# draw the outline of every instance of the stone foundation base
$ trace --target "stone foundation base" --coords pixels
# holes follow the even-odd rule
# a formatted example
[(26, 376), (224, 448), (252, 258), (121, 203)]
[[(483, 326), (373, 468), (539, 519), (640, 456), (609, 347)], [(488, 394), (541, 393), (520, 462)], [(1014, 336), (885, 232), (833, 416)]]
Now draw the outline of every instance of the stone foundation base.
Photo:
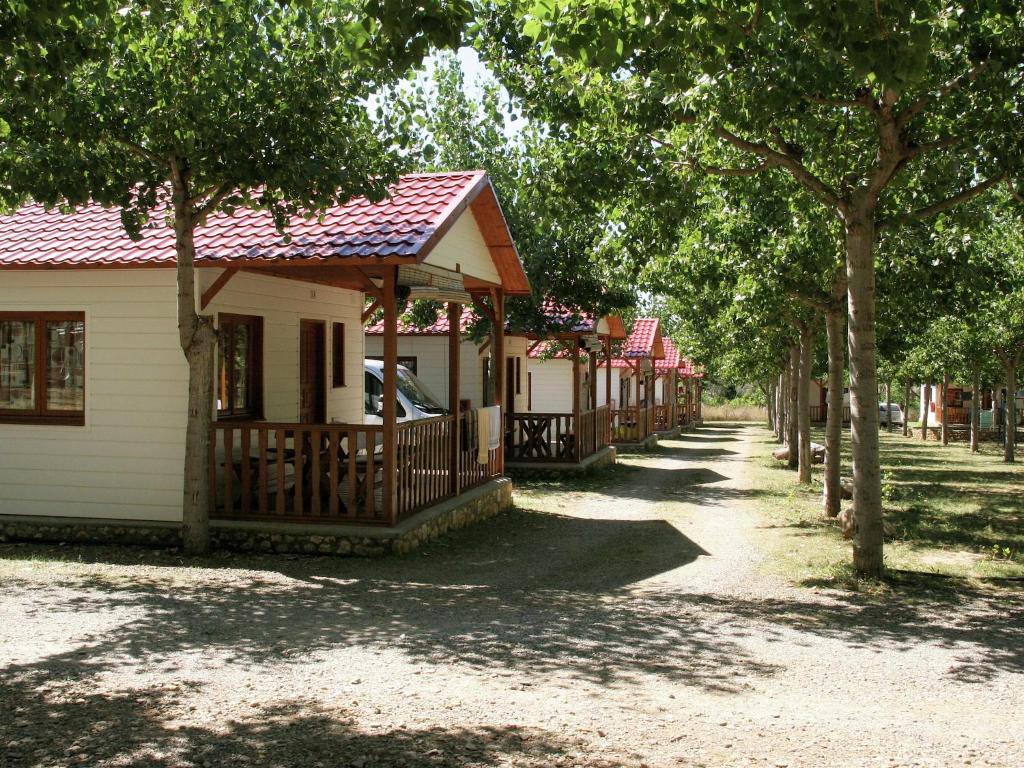
[(625, 442), (617, 442), (614, 447), (621, 452), (643, 452), (652, 450), (658, 446), (658, 433), (649, 435), (643, 442), (633, 442), (629, 443)]
[(513, 478), (549, 478), (553, 476), (577, 476), (590, 475), (615, 464), (616, 456), (616, 448), (612, 446), (606, 446), (580, 462), (506, 462), (505, 469)]
[(682, 431), (680, 427), (675, 427), (669, 430), (659, 431), (656, 433), (660, 441), (661, 440), (668, 440), (678, 438)]
[[(211, 540), (213, 548), (247, 552), (323, 554), (372, 557), (392, 553), (405, 554), (449, 532), (488, 518), (512, 507), (512, 482), (506, 478), (499, 478), (418, 513), (393, 528), (380, 527), (291, 523), (271, 523), (211, 520)], [(10, 517), (0, 519), (0, 541), (58, 542), (92, 544), (136, 545), (158, 548), (181, 547), (180, 526), (175, 523), (99, 520), (76, 518)]]

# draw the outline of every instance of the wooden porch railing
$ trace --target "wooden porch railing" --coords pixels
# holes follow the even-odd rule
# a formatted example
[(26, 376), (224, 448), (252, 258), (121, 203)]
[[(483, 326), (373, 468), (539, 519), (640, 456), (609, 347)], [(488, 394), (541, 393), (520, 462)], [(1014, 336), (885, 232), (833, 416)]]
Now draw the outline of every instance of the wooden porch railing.
[(287, 423), (246, 422), (217, 424), (212, 428), (209, 462), (211, 517), (225, 519), (375, 523), (390, 522), (381, 497), (381, 464), (382, 428), (378, 425), (310, 425)]
[(461, 491), (481, 484), (499, 475), (498, 470), (498, 449), (488, 450), (488, 460), (486, 464), (481, 464), (478, 459), (478, 419), (476, 411), (471, 410), (461, 414), (460, 421), (459, 487)]
[(384, 499), (383, 427), (379, 425), (266, 423), (256, 422), (214, 424), (208, 464), (212, 519), (389, 525), (453, 495), (452, 470), (457, 471), (459, 493), (498, 476), (498, 449), (488, 450), (486, 464), (478, 463), (476, 412), (461, 415), (459, 423), (461, 441), (457, 468), (451, 468), (451, 443), (455, 421), (452, 415), (398, 424), (396, 432), (396, 509), (390, 510)]
[(609, 405), (599, 406), (594, 412), (597, 434), (597, 438), (596, 451), (611, 444), (611, 409)]
[(427, 419), (398, 423), (396, 435), (397, 471), (397, 517), (401, 520), (420, 510), (451, 496), (452, 490), (449, 470), (451, 443), (455, 418), (452, 414)]
[(668, 404), (658, 404), (654, 406), (654, 425), (655, 431), (665, 431), (671, 428), (670, 419), (670, 410)]
[(613, 442), (624, 442), (628, 443), (641, 442), (654, 431), (654, 407), (648, 407), (640, 408), (636, 406), (611, 410), (611, 433)]
[(814, 406), (813, 404), (810, 408), (810, 421), (813, 423), (824, 423), (826, 420), (826, 416), (827, 410), (825, 406)]
[(576, 462), (588, 457), (609, 443), (608, 406), (581, 413), (577, 430), (572, 413), (517, 413), (510, 417), (511, 427), (506, 448), (509, 460), (527, 462)]

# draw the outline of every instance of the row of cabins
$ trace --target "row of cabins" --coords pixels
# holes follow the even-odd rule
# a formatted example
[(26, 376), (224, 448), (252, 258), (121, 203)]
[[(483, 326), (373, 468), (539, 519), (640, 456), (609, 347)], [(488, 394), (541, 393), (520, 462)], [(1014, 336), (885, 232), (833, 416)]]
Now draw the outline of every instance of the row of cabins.
[[(980, 400), (979, 423), (983, 430), (998, 429), (1002, 423), (1002, 412), (1007, 396), (1005, 390), (983, 388), (976, 402), (971, 387), (954, 383), (950, 385), (943, 399), (942, 384), (923, 384), (919, 385), (916, 424), (920, 428), (922, 413), (928, 429), (938, 428), (942, 425), (944, 411), (948, 426), (963, 427), (969, 424), (972, 410)], [(827, 413), (827, 388), (824, 383), (812, 379), (809, 385), (809, 398), (812, 423), (825, 424)], [(1018, 426), (1024, 425), (1024, 391), (1018, 391), (1016, 395)], [(848, 424), (850, 420), (849, 395), (844, 393), (843, 423)], [(931, 390), (926, 398), (926, 390), (929, 386)], [(905, 419), (911, 414), (904, 414)]]
[[(246, 210), (212, 216), (196, 235), (196, 311), (214, 318), (218, 331), (217, 378), (208, 464), (214, 537), (251, 546), (255, 530), (265, 548), (318, 533), (348, 552), (354, 542), (380, 539), (400, 550), (419, 540), (404, 537), (424, 515), (443, 512), (447, 526), (512, 504), (506, 468), (515, 463), (579, 464), (618, 442), (643, 444), (660, 429), (699, 421), (699, 373), (668, 350), (656, 321), (639, 321), (627, 338), (620, 319), (572, 314), (574, 325), (543, 339), (506, 330), (505, 298), (530, 294), (530, 285), (495, 194), (484, 171), (407, 175), (378, 204), (357, 198), (312, 220), (296, 217), (284, 239), (265, 215)], [(39, 537), (88, 532), (176, 531), (181, 521), (188, 372), (179, 344), (175, 255), (172, 230), (157, 220), (134, 242), (124, 234), (118, 211), (90, 205), (66, 215), (33, 204), (1, 219), (0, 251), (0, 535), (37, 532)], [(443, 397), (447, 412), (424, 420), (402, 421), (397, 411), (398, 365), (406, 362)], [(413, 333), (400, 316), (403, 299), (440, 300), (444, 313), (428, 331)], [(471, 313), (489, 318), (492, 330), (484, 344), (468, 339), (466, 324)], [(368, 391), (364, 359), (380, 357), (384, 379), (377, 392)], [(480, 424), (496, 414), (478, 407), (502, 405), (498, 431)], [(562, 356), (537, 353), (551, 342), (562, 346)]]

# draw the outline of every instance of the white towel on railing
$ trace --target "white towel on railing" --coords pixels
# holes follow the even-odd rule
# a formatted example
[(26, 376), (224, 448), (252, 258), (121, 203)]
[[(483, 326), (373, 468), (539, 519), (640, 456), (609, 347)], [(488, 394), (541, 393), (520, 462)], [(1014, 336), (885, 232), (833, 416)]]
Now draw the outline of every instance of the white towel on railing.
[(488, 461), (488, 452), (499, 447), (501, 436), (501, 406), (491, 406), (477, 409), (478, 435), (478, 463), (485, 465)]

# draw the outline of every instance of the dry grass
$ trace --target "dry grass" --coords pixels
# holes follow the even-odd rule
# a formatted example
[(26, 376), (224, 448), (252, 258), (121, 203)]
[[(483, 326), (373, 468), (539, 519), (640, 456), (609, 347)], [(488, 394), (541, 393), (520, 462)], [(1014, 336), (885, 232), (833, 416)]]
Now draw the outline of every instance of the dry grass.
[(703, 418), (705, 422), (727, 421), (732, 422), (767, 422), (767, 411), (765, 407), (749, 406), (734, 406), (730, 405), (714, 406), (704, 405), (703, 410)]
[[(1024, 579), (1024, 465), (1004, 465), (999, 459), (998, 446), (984, 444), (981, 454), (971, 454), (963, 443), (944, 447), (933, 441), (926, 442), (881, 432), (882, 497), (885, 511), (887, 568), (904, 573), (927, 574), (970, 580)], [(763, 494), (760, 501), (768, 517), (768, 529), (776, 533), (774, 568), (794, 581), (803, 583), (844, 582), (850, 575), (850, 544), (842, 539), (834, 522), (821, 519), (822, 467), (815, 467), (812, 487), (797, 486), (794, 475), (769, 456), (776, 445), (766, 430), (755, 452), (750, 467)], [(843, 431), (843, 476), (850, 475), (849, 432)], [(816, 430), (812, 439), (823, 441), (822, 434)]]

